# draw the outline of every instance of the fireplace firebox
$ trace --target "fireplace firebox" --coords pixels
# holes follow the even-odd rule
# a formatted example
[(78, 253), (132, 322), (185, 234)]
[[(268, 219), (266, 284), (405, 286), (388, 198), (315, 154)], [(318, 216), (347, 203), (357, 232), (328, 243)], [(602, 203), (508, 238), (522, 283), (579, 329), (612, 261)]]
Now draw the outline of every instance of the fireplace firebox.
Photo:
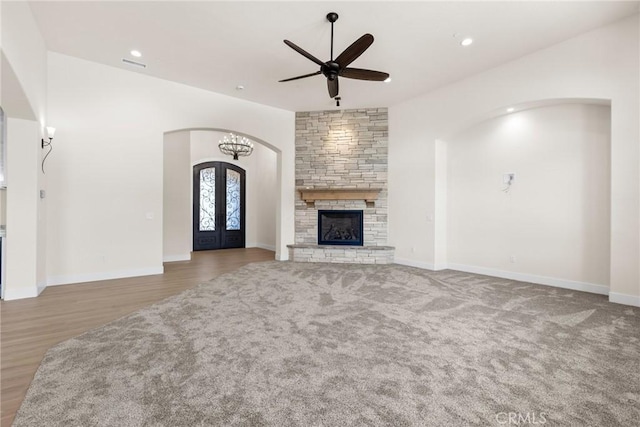
[(318, 245), (342, 245), (363, 246), (363, 210), (318, 210)]

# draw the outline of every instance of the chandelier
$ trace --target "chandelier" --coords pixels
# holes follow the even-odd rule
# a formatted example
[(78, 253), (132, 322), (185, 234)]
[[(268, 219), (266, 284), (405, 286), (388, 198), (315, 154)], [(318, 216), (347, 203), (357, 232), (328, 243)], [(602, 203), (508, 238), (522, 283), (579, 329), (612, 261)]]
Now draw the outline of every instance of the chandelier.
[(240, 137), (232, 133), (228, 136), (224, 136), (223, 140), (219, 142), (219, 149), (223, 154), (232, 155), (234, 160), (238, 160), (238, 156), (249, 156), (253, 151), (254, 144), (250, 140), (245, 137)]

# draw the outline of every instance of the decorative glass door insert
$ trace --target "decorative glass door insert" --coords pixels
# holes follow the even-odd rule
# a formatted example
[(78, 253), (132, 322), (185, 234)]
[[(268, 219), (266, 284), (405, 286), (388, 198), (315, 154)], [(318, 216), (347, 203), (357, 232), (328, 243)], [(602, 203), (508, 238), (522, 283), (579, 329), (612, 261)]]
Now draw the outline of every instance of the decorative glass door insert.
[(215, 207), (216, 200), (215, 195), (215, 168), (200, 169), (200, 207), (199, 230), (202, 231), (215, 231), (215, 218), (216, 214)]
[(242, 206), (241, 199), (241, 176), (239, 172), (231, 169), (227, 169), (226, 184), (226, 230), (240, 230), (240, 217), (241, 219), (240, 211)]

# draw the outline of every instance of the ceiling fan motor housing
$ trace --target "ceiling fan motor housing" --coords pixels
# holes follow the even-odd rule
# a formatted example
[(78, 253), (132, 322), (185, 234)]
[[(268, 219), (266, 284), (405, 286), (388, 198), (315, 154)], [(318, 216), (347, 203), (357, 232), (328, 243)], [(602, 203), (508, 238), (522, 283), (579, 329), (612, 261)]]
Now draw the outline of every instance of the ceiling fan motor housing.
[(333, 80), (338, 77), (340, 71), (340, 67), (338, 63), (333, 61), (327, 61), (321, 68), (321, 70), (324, 76), (328, 78), (329, 80)]

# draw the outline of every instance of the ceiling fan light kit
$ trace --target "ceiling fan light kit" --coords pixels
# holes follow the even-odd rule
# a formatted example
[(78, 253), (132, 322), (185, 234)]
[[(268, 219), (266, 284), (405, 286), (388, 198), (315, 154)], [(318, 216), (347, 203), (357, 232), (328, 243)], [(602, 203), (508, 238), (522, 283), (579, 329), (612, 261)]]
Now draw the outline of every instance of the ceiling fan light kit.
[(324, 62), (307, 52), (289, 40), (284, 40), (284, 43), (303, 56), (320, 66), (320, 70), (315, 72), (278, 81), (281, 82), (286, 82), (300, 79), (322, 74), (326, 77), (328, 90), (330, 98), (336, 99), (336, 105), (340, 107), (339, 88), (338, 78), (342, 77), (361, 80), (378, 81), (384, 81), (390, 78), (388, 73), (378, 71), (347, 67), (368, 49), (374, 41), (374, 37), (370, 34), (365, 34), (344, 50), (337, 58), (333, 59), (333, 41), (334, 35), (333, 26), (338, 18), (338, 13), (331, 12), (326, 15), (326, 19), (331, 23), (331, 60)]

